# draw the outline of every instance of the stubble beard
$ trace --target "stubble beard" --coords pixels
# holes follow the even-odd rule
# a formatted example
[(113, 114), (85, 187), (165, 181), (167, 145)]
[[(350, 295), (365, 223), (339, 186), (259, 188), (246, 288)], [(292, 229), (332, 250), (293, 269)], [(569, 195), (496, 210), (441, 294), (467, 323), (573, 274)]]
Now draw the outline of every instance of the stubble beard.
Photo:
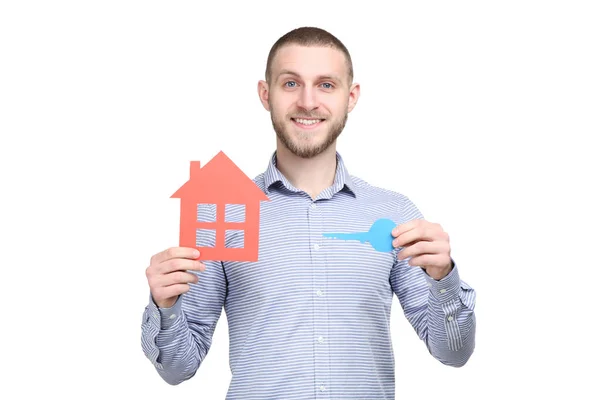
[[(283, 120), (275, 118), (273, 112), (271, 111), (271, 119), (273, 127), (279, 140), (290, 152), (299, 157), (307, 159), (317, 156), (329, 148), (341, 134), (347, 121), (348, 113), (346, 112), (343, 117), (335, 120), (327, 119), (326, 121), (331, 123), (331, 125), (325, 139), (322, 143), (310, 144), (314, 133), (310, 131), (304, 132), (290, 132), (285, 128), (289, 126), (289, 130), (295, 129), (289, 125), (292, 123), (289, 115), (285, 115)], [(301, 115), (307, 118), (318, 118), (318, 115)], [(302, 113), (294, 114), (300, 116)], [(271, 110), (274, 109), (271, 104)]]

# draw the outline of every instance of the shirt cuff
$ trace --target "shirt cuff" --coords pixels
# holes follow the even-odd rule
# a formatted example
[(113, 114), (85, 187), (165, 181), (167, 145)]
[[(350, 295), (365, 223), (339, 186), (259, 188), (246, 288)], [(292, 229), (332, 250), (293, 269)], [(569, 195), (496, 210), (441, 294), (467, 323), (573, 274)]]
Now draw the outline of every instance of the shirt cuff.
[(443, 303), (450, 301), (454, 298), (458, 297), (460, 289), (460, 279), (457, 267), (452, 259), (452, 268), (448, 275), (447, 275), (439, 281), (434, 279), (424, 271), (423, 272), (433, 295), (437, 300)]
[(181, 310), (182, 296), (180, 295), (174, 305), (168, 308), (162, 308), (158, 307), (152, 298), (152, 295), (150, 295), (150, 303), (152, 308), (158, 311), (160, 318), (160, 326), (161, 330), (166, 330), (173, 326), (178, 319), (181, 314)]

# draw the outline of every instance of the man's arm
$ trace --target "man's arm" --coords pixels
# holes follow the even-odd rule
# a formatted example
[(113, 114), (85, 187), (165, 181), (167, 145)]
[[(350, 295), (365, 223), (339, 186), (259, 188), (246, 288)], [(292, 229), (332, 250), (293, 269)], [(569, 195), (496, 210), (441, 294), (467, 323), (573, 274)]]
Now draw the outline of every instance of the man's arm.
[(141, 342), (144, 353), (155, 367), (159, 375), (169, 384), (176, 385), (193, 377), (210, 349), (215, 328), (220, 317), (225, 299), (226, 283), (222, 262), (204, 262), (206, 270), (198, 274), (198, 284), (191, 283), (189, 291), (179, 297), (174, 305), (169, 308), (158, 308), (151, 296), (143, 314)]
[[(476, 322), (474, 309), (476, 295), (474, 289), (461, 280), (457, 266), (449, 254), (448, 237), (438, 224), (434, 224), (424, 221), (423, 215), (405, 195), (401, 207), (401, 217), (409, 222), (397, 228), (398, 241), (405, 247), (399, 256), (395, 251), (396, 258), (390, 276), (390, 283), (397, 296), (407, 318), (421, 339), (425, 342), (430, 353), (443, 364), (459, 367), (464, 365), (472, 355), (475, 345)], [(414, 258), (409, 264), (408, 258)], [(452, 267), (448, 273), (448, 265)], [(423, 263), (425, 267), (418, 267)]]
[(474, 350), (475, 342), (476, 323), (474, 310), (475, 302), (475, 291), (460, 279), (456, 264), (447, 276), (438, 281), (428, 276), (421, 268), (408, 265), (406, 260), (396, 262), (392, 270), (390, 280), (393, 289), (397, 296), (407, 318), (419, 336), (425, 343), (431, 355), (444, 364), (456, 367), (460, 367), (466, 364)]

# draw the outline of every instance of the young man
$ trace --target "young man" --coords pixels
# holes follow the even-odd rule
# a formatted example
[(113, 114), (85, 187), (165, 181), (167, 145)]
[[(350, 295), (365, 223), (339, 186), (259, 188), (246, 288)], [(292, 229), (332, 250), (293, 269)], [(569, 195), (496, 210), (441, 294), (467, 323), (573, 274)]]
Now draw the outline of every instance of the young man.
[[(393, 399), (395, 394), (394, 359), (389, 323), (391, 302), (395, 292), (407, 318), (434, 358), (447, 365), (459, 367), (465, 364), (473, 352), (475, 341), (474, 290), (459, 278), (458, 268), (451, 258), (448, 235), (439, 224), (427, 221), (407, 196), (374, 186), (349, 174), (334, 145), (359, 97), (361, 87), (353, 81), (352, 61), (346, 47), (335, 37), (319, 28), (298, 28), (277, 40), (268, 57), (265, 81), (258, 82), (258, 97), (271, 116), (278, 143), (265, 172), (253, 180), (271, 199), (261, 205), (259, 261), (254, 263), (201, 261), (195, 249), (171, 248), (153, 256), (146, 271), (151, 294), (142, 325), (142, 348), (164, 380), (174, 385), (193, 377), (210, 349), (212, 336), (223, 306), (227, 315), (230, 338), (230, 362), (232, 378), (226, 399)], [(326, 232), (366, 232), (380, 217), (397, 221), (393, 251), (378, 252), (368, 243), (324, 238)]]

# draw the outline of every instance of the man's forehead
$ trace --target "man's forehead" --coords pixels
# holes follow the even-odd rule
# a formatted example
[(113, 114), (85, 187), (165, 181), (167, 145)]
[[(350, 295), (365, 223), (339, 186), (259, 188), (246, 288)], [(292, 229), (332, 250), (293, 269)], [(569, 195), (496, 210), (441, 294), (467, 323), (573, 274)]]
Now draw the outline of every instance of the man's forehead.
[(348, 68), (344, 54), (339, 50), (333, 47), (315, 46), (286, 45), (278, 51), (273, 61), (273, 76), (276, 78), (285, 73), (298, 75), (302, 77), (310, 78), (322, 76), (334, 76), (341, 77), (347, 75), (347, 68)]

